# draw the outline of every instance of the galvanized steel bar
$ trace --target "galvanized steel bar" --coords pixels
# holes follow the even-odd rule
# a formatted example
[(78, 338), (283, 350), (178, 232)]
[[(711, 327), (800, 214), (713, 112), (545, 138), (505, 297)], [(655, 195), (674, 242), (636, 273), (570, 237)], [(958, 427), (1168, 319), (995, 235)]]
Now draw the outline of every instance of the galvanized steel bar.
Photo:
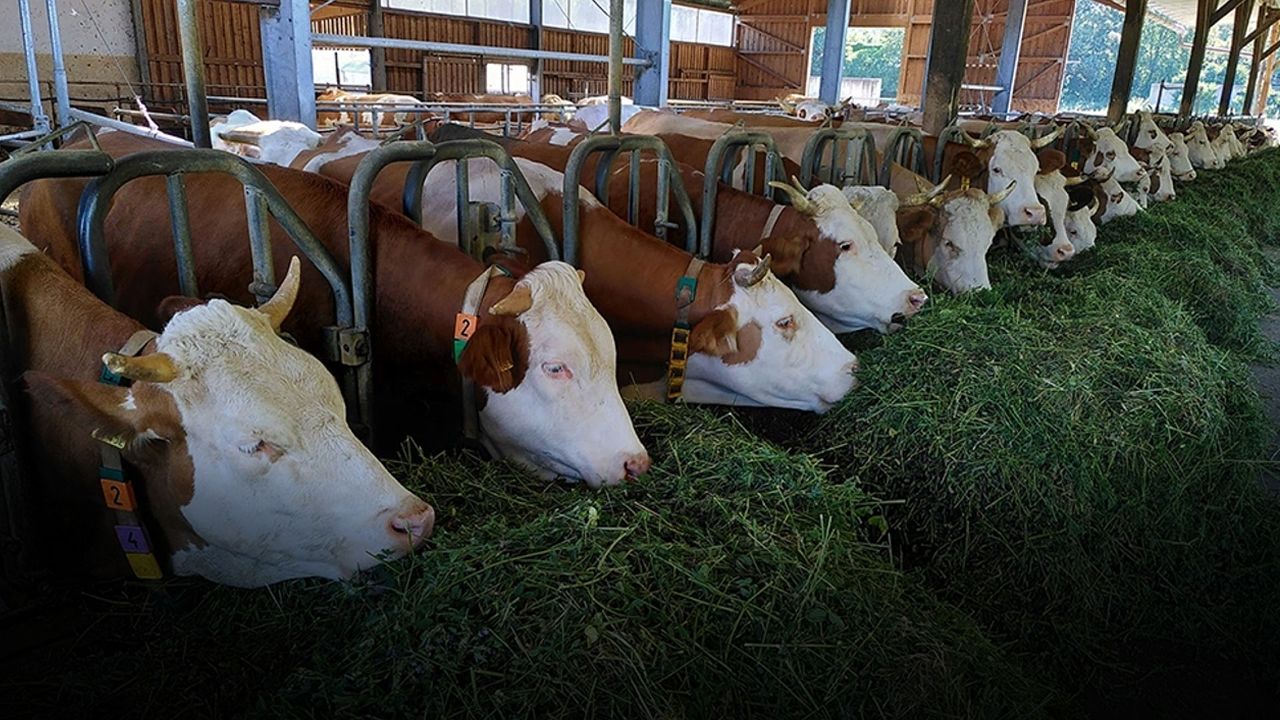
[(840, 101), (841, 82), (845, 51), (845, 44), (850, 16), (852, 0), (828, 0), (827, 9), (819, 98), (829, 105), (837, 105)]
[(720, 182), (733, 187), (733, 170), (737, 165), (740, 157), (745, 158), (746, 166), (743, 191), (754, 193), (756, 154), (759, 147), (765, 154), (765, 172), (763, 195), (772, 198), (775, 192), (767, 185), (770, 180), (786, 180), (780, 176), (781, 158), (773, 138), (763, 131), (736, 130), (717, 138), (709, 152), (704, 167), (701, 224), (699, 228), (700, 250), (708, 255), (713, 244), (718, 191)]
[[(374, 38), (326, 33), (316, 33), (311, 36), (311, 43), (316, 46), (360, 47), (371, 48), (376, 47), (423, 51), (432, 53), (482, 55), (487, 57), (556, 60), (583, 62), (609, 63), (609, 56), (565, 52), (532, 50), (528, 49), (409, 40), (390, 38)], [(644, 67), (650, 65), (648, 60), (637, 58), (623, 58), (623, 64)]]
[(671, 0), (648, 0), (637, 4), (637, 14), (635, 40), (637, 55), (649, 61), (649, 65), (642, 70), (636, 78), (634, 89), (634, 99), (637, 105), (652, 107), (664, 107), (668, 102), (670, 66), (670, 20), (672, 4)]
[(641, 155), (640, 150), (633, 150), (630, 154), (628, 201), (627, 222), (634, 225), (638, 222), (639, 210)]
[(1009, 0), (1001, 51), (998, 62), (995, 84), (1002, 87), (992, 98), (992, 113), (999, 116), (1009, 114), (1015, 88), (1017, 68), (1021, 50), (1023, 32), (1027, 11), (1028, 0)]
[(187, 297), (199, 298), (198, 283), (194, 265), (194, 253), (192, 245), (189, 213), (183, 176), (178, 174), (167, 176), (166, 181), (170, 215), (172, 237), (174, 242), (180, 292)]
[(7, 197), (27, 182), (43, 178), (93, 177), (107, 174), (114, 166), (114, 160), (104, 152), (92, 150), (65, 150), (56, 152), (39, 152), (14, 156), (0, 164), (0, 197)]
[(259, 189), (250, 184), (245, 184), (244, 193), (254, 277), (249, 289), (260, 305), (270, 299), (277, 289), (272, 258), (270, 234), (270, 215), (265, 198)]
[(623, 0), (611, 0), (609, 18), (609, 59), (608, 76), (609, 118), (611, 133), (616, 134), (621, 133), (621, 113), (623, 34), (624, 17)]
[(191, 118), (191, 131), (194, 145), (199, 148), (211, 148), (211, 139), (205, 83), (202, 43), (200, 38), (197, 5), (196, 0), (177, 0), (177, 8), (181, 45), (184, 78), (187, 96), (188, 112)]
[(192, 144), (187, 140), (161, 132), (123, 122), (102, 116), (94, 113), (72, 108), (69, 113), (72, 120), (79, 121), (141, 136), (189, 148)]
[(57, 120), (59, 125), (67, 125), (71, 123), (71, 107), (69, 95), (67, 75), (61, 41), (57, 4), (57, 0), (46, 0), (46, 8), (50, 34), (51, 50), (51, 58), (53, 67), (55, 96), (57, 111)]
[(472, 234), (469, 219), (470, 212), (469, 173), (469, 159), (458, 159), (455, 164), (456, 179), (455, 186), (456, 219), (458, 236), (457, 241), (459, 248), (464, 252), (473, 256), (477, 256), (475, 249), (472, 245)]
[(48, 116), (44, 112), (40, 89), (39, 73), (36, 55), (36, 42), (30, 8), (30, 0), (18, 0), (19, 14), (26, 66), (30, 113), (34, 130), (42, 134), (50, 131), (50, 122)]

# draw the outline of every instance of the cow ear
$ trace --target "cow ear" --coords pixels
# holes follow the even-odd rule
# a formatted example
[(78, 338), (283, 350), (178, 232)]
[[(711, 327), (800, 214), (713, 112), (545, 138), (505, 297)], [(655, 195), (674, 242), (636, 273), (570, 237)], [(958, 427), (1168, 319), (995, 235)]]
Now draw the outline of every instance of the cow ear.
[(132, 389), (96, 382), (89, 382), (56, 377), (40, 372), (32, 371), (24, 374), (23, 378), (33, 405), (57, 408), (68, 416), (88, 416), (88, 428), (98, 437), (118, 438), (130, 446), (145, 431), (151, 438), (170, 439), (180, 430), (180, 423), (166, 422), (162, 413), (172, 410), (171, 400), (164, 408), (158, 405), (153, 393), (139, 387)]
[(737, 313), (733, 307), (715, 309), (694, 326), (690, 334), (689, 349), (690, 353), (701, 353), (717, 357), (722, 357), (737, 351)]
[(529, 350), (527, 332), (521, 322), (510, 317), (490, 316), (480, 325), (467, 343), (458, 361), (458, 369), (462, 376), (480, 385), (499, 393), (505, 393), (517, 387), (522, 381), (528, 368)]
[(805, 237), (788, 237), (784, 238), (772, 237), (762, 243), (763, 253), (771, 256), (771, 270), (778, 276), (784, 278), (799, 272), (802, 266), (804, 256), (810, 247), (811, 241)]
[(1066, 156), (1062, 151), (1054, 149), (1045, 149), (1040, 151), (1037, 155), (1039, 162), (1039, 174), (1048, 174), (1060, 170), (1066, 166)]
[(1105, 156), (1102, 151), (1098, 151), (1094, 158), (1094, 165), (1098, 166), (1102, 165), (1105, 160)]
[(980, 176), (986, 169), (986, 165), (975, 153), (965, 150), (956, 154), (951, 166), (951, 174), (959, 178), (967, 178), (971, 181)]
[(927, 206), (901, 208), (896, 215), (896, 222), (903, 242), (911, 242), (928, 232), (935, 225), (938, 213), (934, 208)]
[(186, 296), (177, 295), (167, 297), (161, 301), (156, 310), (156, 315), (162, 326), (166, 325), (179, 313), (204, 304), (207, 301), (197, 298), (193, 298)]

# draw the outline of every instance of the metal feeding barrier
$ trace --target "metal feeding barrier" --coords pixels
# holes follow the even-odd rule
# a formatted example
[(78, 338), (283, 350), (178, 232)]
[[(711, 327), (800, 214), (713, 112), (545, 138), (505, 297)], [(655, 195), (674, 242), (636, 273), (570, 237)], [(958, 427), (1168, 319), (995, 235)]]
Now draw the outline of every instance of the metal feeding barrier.
[(594, 194), (604, 202), (609, 198), (608, 185), (613, 163), (620, 153), (629, 153), (630, 181), (627, 221), (635, 225), (639, 210), (641, 152), (649, 151), (656, 155), (658, 166), (654, 235), (666, 241), (669, 230), (678, 226), (668, 221), (669, 196), (673, 194), (684, 223), (687, 251), (702, 258), (710, 256), (710, 243), (700, 244), (696, 221), (690, 200), (669, 148), (658, 137), (638, 135), (600, 135), (586, 138), (573, 149), (566, 167), (563, 192), (564, 210), (564, 260), (576, 266), (578, 249), (579, 203), (582, 173), (589, 159), (597, 153), (601, 156), (596, 167)]
[[(874, 139), (862, 128), (837, 128), (827, 127), (816, 130), (809, 138), (804, 149), (800, 166), (800, 181), (806, 188), (824, 181), (837, 186), (861, 184), (866, 185), (874, 184), (877, 180), (875, 173), (876, 153)], [(824, 165), (824, 159), (829, 156), (829, 162)]]
[[(104, 225), (113, 197), (125, 184), (140, 178), (158, 176), (165, 177), (180, 291), (191, 298), (199, 295), (184, 179), (185, 174), (218, 173), (230, 176), (243, 186), (254, 275), (249, 290), (259, 302), (266, 302), (276, 291), (269, 222), (274, 219), (287, 233), (301, 253), (318, 269), (330, 286), (335, 302), (335, 324), (325, 329), (326, 345), (324, 359), (341, 365), (345, 371), (341, 379), (354, 430), (371, 438), (373, 421), (366, 398), (360, 395), (355, 376), (369, 367), (369, 341), (366, 327), (353, 325), (353, 280), (349, 279), (324, 246), (320, 244), (299, 216), (260, 171), (244, 160), (224, 152), (198, 149), (177, 149), (135, 153), (116, 160), (110, 172), (90, 182), (81, 199), (79, 209), (79, 246), (87, 287), (102, 300), (115, 307), (115, 293), (108, 257)], [(359, 291), (361, 280), (356, 280), (354, 286)]]
[(879, 176), (879, 184), (887, 189), (891, 186), (892, 168), (895, 163), (923, 176), (926, 172), (926, 161), (923, 131), (909, 127), (899, 127), (890, 134), (887, 140)]
[[(24, 449), (30, 447), (28, 436), (14, 399), (22, 394), (13, 392), (22, 363), (16, 361), (16, 353), (8, 338), (8, 313), (0, 296), (0, 590), (18, 583), (27, 573), (28, 559), (24, 539), (29, 515), (24, 510), (32, 464)], [(20, 150), (11, 158), (0, 163), (0, 199), (7, 198), (25, 183), (44, 178), (100, 177), (112, 169), (114, 162), (110, 156), (98, 150), (71, 151), (25, 154)], [(42, 147), (53, 139), (47, 136), (34, 141), (33, 146)], [(5, 607), (3, 593), (0, 593), (0, 611)]]
[(967, 133), (962, 127), (956, 124), (952, 124), (943, 129), (938, 138), (935, 151), (930, 179), (934, 182), (940, 182), (944, 165), (946, 148), (949, 143), (954, 143), (969, 146)]
[[(781, 156), (772, 137), (762, 131), (733, 130), (717, 139), (708, 154), (704, 169), (700, 234), (700, 249), (705, 249), (707, 257), (713, 244), (715, 212), (720, 183), (751, 193), (755, 193), (756, 179), (756, 161), (758, 153), (764, 153), (764, 180), (761, 194), (766, 197), (773, 198), (775, 191), (767, 185), (770, 180), (786, 181)], [(741, 187), (735, 185), (735, 169), (745, 150), (745, 156)]]

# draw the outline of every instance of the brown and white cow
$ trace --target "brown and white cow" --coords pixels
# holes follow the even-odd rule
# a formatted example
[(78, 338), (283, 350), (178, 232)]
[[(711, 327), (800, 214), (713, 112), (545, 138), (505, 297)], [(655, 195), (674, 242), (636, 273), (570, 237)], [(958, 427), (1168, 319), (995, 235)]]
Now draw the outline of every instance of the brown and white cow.
[(349, 125), (353, 123), (353, 113), (361, 127), (372, 128), (376, 125), (382, 128), (392, 128), (411, 122), (414, 118), (423, 114), (422, 110), (415, 110), (423, 104), (417, 99), (411, 96), (388, 93), (357, 93), (343, 90), (336, 87), (329, 87), (316, 96), (317, 103), (335, 103), (351, 106), (369, 105), (386, 106), (395, 106), (390, 109), (384, 109), (365, 111), (355, 111), (347, 109), (333, 111), (321, 109), (317, 111), (317, 126), (322, 128), (340, 125)]
[(1196, 170), (1190, 159), (1189, 150), (1184, 133), (1176, 132), (1169, 134), (1170, 146), (1168, 152), (1171, 173), (1174, 180), (1182, 182), (1194, 181), (1197, 176)]
[[(479, 326), (456, 364), (453, 355), (455, 321), (468, 286), (485, 270), (483, 265), (423, 231), (402, 216), (374, 204), (369, 210), (376, 288), (372, 337), (375, 378), (375, 410), (382, 447), (392, 451), (407, 434), (436, 447), (456, 436), (461, 423), (460, 378), (469, 378), (476, 386), (481, 439), (495, 455), (510, 458), (543, 477), (561, 476), (599, 486), (643, 474), (650, 462), (633, 428), (617, 388), (615, 347), (605, 321), (586, 299), (578, 273), (564, 263), (546, 263), (521, 277), (493, 277), (478, 306)], [(163, 297), (178, 293), (175, 279), (157, 276), (155, 267), (174, 267), (164, 177), (136, 179), (120, 190), (105, 223), (119, 305), (133, 317), (156, 319), (154, 309)], [(221, 174), (201, 174), (185, 178), (199, 288), (240, 300), (249, 300), (244, 278), (252, 277), (245, 210), (239, 183)], [(263, 164), (260, 169), (339, 263), (347, 267), (346, 186), (317, 175)], [(44, 180), (28, 185), (20, 209), (22, 224), (61, 265), (80, 272), (73, 211), (83, 180)], [(307, 266), (311, 279), (299, 299), (300, 310), (285, 327), (307, 348), (318, 351), (325, 346), (325, 327), (333, 316), (331, 295), (317, 271)], [(103, 148), (114, 155), (159, 148), (157, 143), (115, 133), (99, 137)], [(277, 264), (282, 263), (292, 243), (274, 226), (271, 237)]]
[(225, 117), (215, 118), (210, 124), (210, 134), (213, 148), (227, 152), (255, 161), (287, 166), (298, 153), (318, 147), (324, 141), (322, 136), (301, 123), (290, 121), (262, 120), (247, 110), (237, 109)]
[(1070, 200), (1067, 189), (1071, 185), (1079, 184), (1084, 180), (1077, 178), (1068, 179), (1061, 171), (1066, 165), (1065, 155), (1059, 150), (1042, 150), (1039, 156), (1040, 166), (1034, 180), (1036, 193), (1044, 202), (1047, 207), (1052, 233), (1045, 233), (1035, 247), (1026, 248), (1041, 266), (1047, 269), (1054, 269), (1074, 256), (1076, 251), (1066, 226), (1066, 217)]
[(1088, 129), (1094, 146), (1092, 152), (1088, 153), (1083, 169), (1084, 173), (1091, 177), (1107, 177), (1116, 182), (1123, 183), (1137, 183), (1148, 175), (1132, 154), (1127, 144), (1109, 126), (1095, 129)]
[(1226, 160), (1220, 156), (1210, 137), (1208, 129), (1202, 121), (1197, 120), (1192, 123), (1187, 132), (1186, 139), (1190, 160), (1194, 167), (1200, 169), (1221, 169), (1225, 167)]
[[(986, 255), (992, 245), (996, 231), (1004, 225), (1001, 201), (1014, 190), (1009, 188), (992, 196), (977, 188), (948, 191), (949, 177), (940, 184), (927, 191), (904, 198), (898, 216), (901, 242), (897, 261), (916, 273), (929, 276), (953, 294), (991, 288)], [(916, 176), (921, 186), (928, 187), (924, 179)]]
[[(20, 358), (29, 390), (27, 432), (34, 467), (42, 477), (31, 498), (32, 523), (53, 567), (94, 577), (131, 577), (121, 541), (142, 552), (147, 540), (136, 533), (118, 537), (116, 529), (142, 521), (160, 570), (248, 588), (308, 575), (337, 579), (377, 564), (381, 556), (401, 557), (432, 532), (434, 509), (400, 485), (357, 439), (346, 423), (342, 397), (334, 380), (319, 361), (276, 336), (297, 297), (300, 276), (296, 258), (274, 298), (256, 310), (215, 300), (180, 313), (136, 356), (115, 355), (143, 326), (102, 303), (17, 232), (0, 226), (0, 278), (13, 358)], [(119, 438), (129, 490), (100, 482), (101, 443), (92, 436)], [(98, 382), (103, 361), (111, 370), (135, 381), (131, 388)], [(121, 519), (106, 503), (109, 496), (117, 507), (134, 504), (131, 518)]]

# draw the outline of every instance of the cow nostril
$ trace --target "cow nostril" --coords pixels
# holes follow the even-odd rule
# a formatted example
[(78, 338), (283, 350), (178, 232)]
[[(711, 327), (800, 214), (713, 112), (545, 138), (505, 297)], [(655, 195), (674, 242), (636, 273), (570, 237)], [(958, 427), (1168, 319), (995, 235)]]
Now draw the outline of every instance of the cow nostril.
[(624, 463), (625, 478), (629, 481), (637, 479), (647, 473), (651, 466), (651, 461), (646, 452), (630, 456)]
[(399, 514), (392, 518), (388, 525), (389, 532), (402, 542), (415, 547), (431, 534), (433, 530), (435, 519), (434, 509), (429, 505), (420, 501), (419, 505), (413, 509)]
[(854, 357), (851, 362), (847, 363), (843, 368), (843, 372), (846, 374), (852, 375), (858, 372), (860, 368), (860, 364), (856, 357)]
[(914, 311), (919, 311), (927, 302), (929, 298), (928, 298), (927, 294), (920, 290), (915, 290), (909, 296), (908, 301)]

